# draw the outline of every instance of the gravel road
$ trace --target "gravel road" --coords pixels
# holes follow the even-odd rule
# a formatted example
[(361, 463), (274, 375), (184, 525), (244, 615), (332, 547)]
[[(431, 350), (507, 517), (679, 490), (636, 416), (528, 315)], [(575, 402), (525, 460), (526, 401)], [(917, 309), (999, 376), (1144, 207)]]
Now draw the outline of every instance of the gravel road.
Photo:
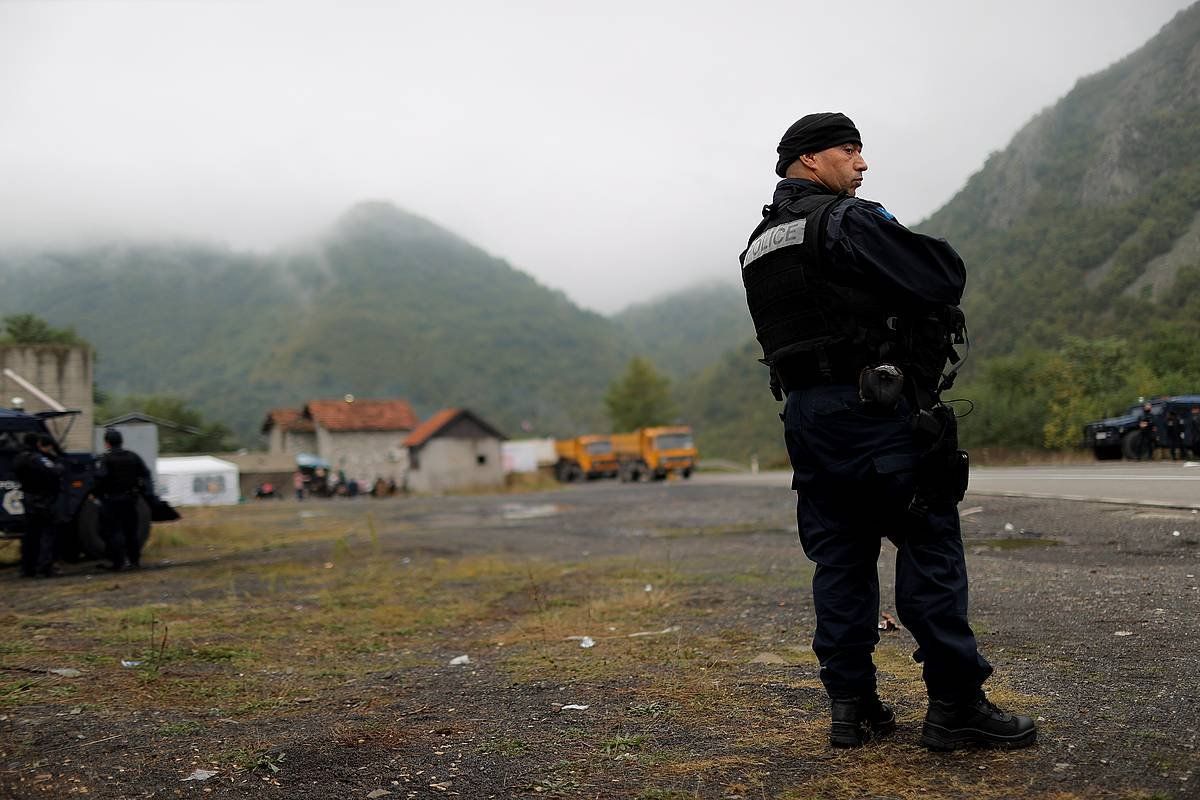
[[(385, 763), (395, 784), (440, 768), (441, 744), (421, 745), (420, 737), (458, 743), (453, 790), (422, 787), (395, 796), (437, 796), (449, 790), (463, 797), (839, 797), (837, 788), (794, 794), (831, 769), (861, 787), (871, 782), (854, 771), (887, 769), (880, 757), (911, 766), (907, 790), (857, 790), (853, 797), (1001, 797), (986, 776), (1022, 785), (1022, 798), (1197, 798), (1197, 661), (1200, 651), (1200, 515), (1194, 511), (1055, 500), (968, 495), (961, 508), (972, 590), (971, 613), (983, 650), (998, 670), (994, 681), (1042, 721), (1038, 747), (1015, 754), (927, 754), (916, 744), (921, 708), (909, 698), (895, 742), (869, 753), (830, 754), (822, 744), (770, 745), (736, 756), (757, 766), (752, 781), (738, 771), (732, 740), (682, 713), (656, 717), (632, 736), (631, 694), (653, 688), (643, 668), (604, 679), (563, 680), (573, 696), (588, 697), (593, 709), (568, 721), (548, 710), (563, 688), (479, 663), (469, 674), (443, 668), (447, 654), (469, 635), (478, 647), (507, 629), (530, 601), (519, 592), (468, 631), (449, 631), (387, 670), (287, 712), (252, 721), (262, 746), (289, 753), (281, 775), (233, 772), (203, 786), (209, 796), (364, 797), (380, 784), (376, 769)], [(600, 482), (540, 493), (269, 504), (229, 510), (233, 519), (297, 517), (358, 521), (369, 508), (378, 528), (378, 559), (407, 562), (429, 552), (444, 560), (491, 554), (574, 566), (591, 559), (635, 557), (639, 564), (668, 566), (681, 587), (681, 604), (664, 610), (688, 641), (686, 656), (736, 687), (753, 723), (778, 734), (790, 718), (820, 731), (826, 710), (813, 663), (777, 666), (749, 661), (759, 649), (806, 645), (811, 637), (812, 605), (807, 586), (808, 570), (794, 532), (794, 495), (784, 487), (681, 482), (634, 485)], [(0, 797), (43, 797), (51, 787), (88, 786), (95, 797), (152, 797), (200, 793), (176, 774), (194, 753), (213, 750), (212, 730), (236, 731), (243, 721), (190, 716), (195, 738), (164, 738), (145, 713), (110, 709), (94, 719), (51, 704), (23, 706), (10, 700), (0, 716)], [(175, 603), (188, 595), (191, 565), (163, 563), (121, 580), (121, 591), (93, 595), (98, 604)], [(15, 634), (56, 606), (55, 586), (86, 580), (79, 566), (62, 583), (20, 582), (10, 570), (0, 576)], [(327, 732), (352, 723), (350, 692), (355, 706), (406, 725), (394, 743), (330, 738)], [(241, 568), (289, 560), (320, 570), (340, 544), (316, 542), (242, 557)], [(36, 760), (40, 748), (82, 729), (89, 737), (88, 757), (50, 765)], [(708, 747), (707, 783), (670, 778), (680, 749)], [(891, 608), (892, 550), (886, 543), (880, 562), (885, 612)], [(907, 631), (883, 635), (895, 654), (912, 650)], [(659, 755), (620, 750), (641, 736), (662, 749)], [(569, 764), (573, 783), (552, 783), (553, 764)], [(517, 747), (515, 736), (541, 738)]]

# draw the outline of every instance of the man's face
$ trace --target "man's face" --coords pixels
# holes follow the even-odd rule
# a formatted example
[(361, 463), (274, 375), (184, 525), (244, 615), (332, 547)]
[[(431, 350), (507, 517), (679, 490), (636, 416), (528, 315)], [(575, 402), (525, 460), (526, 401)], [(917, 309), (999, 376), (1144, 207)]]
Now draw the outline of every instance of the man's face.
[(861, 145), (846, 143), (811, 154), (812, 162), (810, 168), (820, 182), (833, 192), (843, 192), (850, 196), (854, 196), (858, 187), (862, 184), (864, 172), (869, 168), (863, 157)]

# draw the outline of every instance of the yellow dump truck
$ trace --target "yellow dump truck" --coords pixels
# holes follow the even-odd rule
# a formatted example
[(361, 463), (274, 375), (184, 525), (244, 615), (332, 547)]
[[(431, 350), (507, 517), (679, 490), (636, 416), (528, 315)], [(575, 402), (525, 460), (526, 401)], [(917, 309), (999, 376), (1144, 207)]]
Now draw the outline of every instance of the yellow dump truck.
[(698, 460), (698, 452), (694, 444), (692, 429), (688, 426), (642, 428), (631, 433), (612, 435), (611, 439), (618, 461), (618, 475), (622, 481), (636, 481), (645, 479), (662, 480), (673, 472), (685, 478), (690, 477)]
[(566, 482), (588, 479), (615, 477), (618, 472), (618, 465), (610, 437), (605, 435), (587, 435), (574, 438), (554, 441), (557, 459), (554, 469), (555, 476), (559, 481)]

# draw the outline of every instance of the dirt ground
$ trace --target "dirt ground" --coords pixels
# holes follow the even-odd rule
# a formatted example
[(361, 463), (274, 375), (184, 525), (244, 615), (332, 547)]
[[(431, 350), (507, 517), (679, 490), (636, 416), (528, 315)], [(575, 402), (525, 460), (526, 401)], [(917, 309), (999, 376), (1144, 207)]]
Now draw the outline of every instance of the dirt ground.
[[(857, 751), (834, 751), (826, 743), (828, 709), (809, 644), (813, 621), (809, 568), (796, 541), (792, 494), (776, 488), (675, 483), (638, 485), (599, 483), (540, 493), (318, 502), (270, 501), (231, 509), (190, 511), (182, 522), (155, 528), (143, 571), (113, 575), (70, 564), (66, 578), (24, 581), (9, 567), (0, 576), (0, 798), (276, 797), (281, 798), (561, 797), (580, 798), (1199, 798), (1196, 665), (1200, 652), (1200, 520), (1194, 512), (968, 495), (961, 508), (972, 583), (972, 620), (985, 654), (997, 669), (988, 689), (996, 702), (1039, 718), (1040, 742), (1028, 751), (929, 753), (918, 742), (924, 698), (911, 638), (904, 630), (883, 633), (877, 653), (882, 693), (897, 705), (901, 728), (893, 738)], [(891, 545), (884, 544), (884, 611), (890, 611)]]

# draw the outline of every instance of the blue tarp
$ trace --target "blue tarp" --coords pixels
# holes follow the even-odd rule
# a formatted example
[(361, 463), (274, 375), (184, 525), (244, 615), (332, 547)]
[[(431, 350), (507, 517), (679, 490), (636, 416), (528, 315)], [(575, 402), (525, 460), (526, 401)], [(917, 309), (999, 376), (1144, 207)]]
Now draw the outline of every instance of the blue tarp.
[(328, 469), (331, 465), (327, 461), (314, 454), (308, 453), (299, 453), (296, 457), (296, 462), (299, 467), (322, 468)]

